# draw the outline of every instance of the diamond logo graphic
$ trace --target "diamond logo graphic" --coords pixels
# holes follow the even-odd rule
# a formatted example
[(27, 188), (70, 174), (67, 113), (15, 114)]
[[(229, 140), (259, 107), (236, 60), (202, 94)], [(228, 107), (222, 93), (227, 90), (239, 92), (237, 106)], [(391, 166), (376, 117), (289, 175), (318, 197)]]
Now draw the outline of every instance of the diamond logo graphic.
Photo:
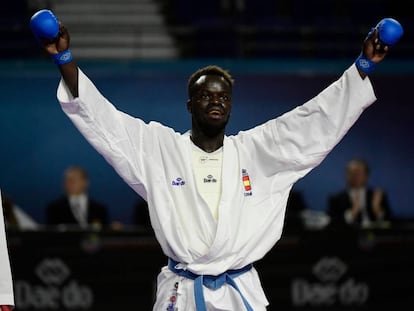
[(347, 267), (343, 261), (336, 257), (324, 257), (319, 261), (315, 264), (312, 270), (313, 274), (318, 277), (321, 281), (326, 282), (334, 282), (340, 279), (347, 271)]
[(35, 269), (35, 273), (45, 284), (54, 285), (59, 285), (63, 283), (70, 275), (70, 270), (66, 264), (62, 260), (58, 258), (47, 258), (40, 262), (40, 263)]

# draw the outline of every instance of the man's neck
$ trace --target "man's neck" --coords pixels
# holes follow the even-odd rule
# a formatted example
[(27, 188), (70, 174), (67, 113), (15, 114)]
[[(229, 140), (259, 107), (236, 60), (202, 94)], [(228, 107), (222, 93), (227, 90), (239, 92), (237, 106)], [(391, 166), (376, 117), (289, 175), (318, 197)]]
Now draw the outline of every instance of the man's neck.
[(366, 187), (364, 186), (360, 186), (362, 187), (350, 187), (348, 190), (350, 194), (358, 192), (361, 193), (366, 191)]
[(83, 199), (87, 198), (87, 194), (85, 193), (81, 193), (79, 194), (72, 194), (68, 195), (69, 198), (78, 199)]
[(200, 132), (196, 131), (192, 131), (191, 135), (191, 139), (194, 144), (201, 149), (208, 153), (213, 152), (217, 150), (223, 146), (224, 134), (224, 132), (212, 137), (207, 136)]

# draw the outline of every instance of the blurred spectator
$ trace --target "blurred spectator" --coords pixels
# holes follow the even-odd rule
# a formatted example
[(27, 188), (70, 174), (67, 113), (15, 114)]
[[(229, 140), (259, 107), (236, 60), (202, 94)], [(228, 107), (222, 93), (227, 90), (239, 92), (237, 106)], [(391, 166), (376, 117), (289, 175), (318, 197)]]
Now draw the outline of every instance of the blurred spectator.
[(38, 223), (21, 208), (15, 204), (11, 197), (10, 197), (2, 193), (2, 201), (3, 209), (5, 224), (7, 229), (26, 230), (38, 230)]
[(64, 195), (49, 203), (46, 209), (46, 225), (71, 225), (77, 227), (86, 228), (92, 225), (95, 228), (100, 228), (108, 226), (108, 211), (105, 205), (93, 199), (89, 195), (89, 178), (86, 170), (79, 166), (73, 166), (66, 169), (64, 176), (63, 186), (64, 188)]
[(390, 221), (392, 217), (387, 195), (383, 190), (371, 188), (368, 183), (370, 170), (367, 162), (361, 159), (354, 159), (349, 161), (346, 167), (346, 178), (347, 188), (344, 190), (328, 197), (328, 213), (331, 219), (331, 224), (344, 224), (365, 227)]

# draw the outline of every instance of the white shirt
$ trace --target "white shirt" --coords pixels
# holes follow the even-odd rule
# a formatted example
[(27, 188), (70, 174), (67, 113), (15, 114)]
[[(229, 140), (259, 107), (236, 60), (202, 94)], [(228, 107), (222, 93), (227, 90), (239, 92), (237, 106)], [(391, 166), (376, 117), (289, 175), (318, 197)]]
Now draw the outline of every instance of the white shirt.
[(87, 208), (88, 204), (88, 199), (86, 194), (82, 194), (78, 195), (70, 195), (69, 198), (69, 203), (73, 214), (78, 223), (81, 227), (87, 227), (88, 223), (88, 212)]
[[(360, 206), (361, 222), (361, 226), (365, 226), (369, 225), (370, 221), (367, 210), (366, 203), (366, 190), (363, 186), (362, 188), (354, 188), (349, 190), (349, 197), (350, 195), (352, 205), (356, 203)], [(352, 224), (355, 220), (352, 215), (352, 206), (351, 208), (345, 211), (345, 219), (348, 224)], [(358, 200), (358, 202), (355, 201)]]
[(221, 198), (222, 170), (223, 148), (222, 148), (210, 153), (206, 152), (193, 144), (192, 155), (193, 164), (197, 187), (200, 194), (209, 206), (216, 221), (218, 220), (218, 210), (220, 198)]

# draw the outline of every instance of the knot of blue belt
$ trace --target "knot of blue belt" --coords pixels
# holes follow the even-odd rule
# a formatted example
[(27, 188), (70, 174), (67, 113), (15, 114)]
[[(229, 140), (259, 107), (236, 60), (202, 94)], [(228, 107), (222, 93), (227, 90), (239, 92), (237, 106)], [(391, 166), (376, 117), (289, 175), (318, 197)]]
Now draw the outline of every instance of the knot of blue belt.
[(250, 305), (242, 294), (236, 283), (233, 279), (248, 271), (252, 268), (251, 264), (244, 267), (240, 269), (229, 270), (221, 274), (216, 276), (210, 275), (199, 275), (187, 270), (181, 269), (176, 268), (180, 263), (170, 258), (169, 257), (168, 266), (170, 270), (178, 275), (194, 280), (194, 292), (196, 308), (197, 311), (207, 311), (203, 291), (203, 285), (210, 289), (215, 290), (221, 287), (222, 285), (227, 284), (233, 287), (240, 295), (242, 299), (247, 311), (254, 311)]

